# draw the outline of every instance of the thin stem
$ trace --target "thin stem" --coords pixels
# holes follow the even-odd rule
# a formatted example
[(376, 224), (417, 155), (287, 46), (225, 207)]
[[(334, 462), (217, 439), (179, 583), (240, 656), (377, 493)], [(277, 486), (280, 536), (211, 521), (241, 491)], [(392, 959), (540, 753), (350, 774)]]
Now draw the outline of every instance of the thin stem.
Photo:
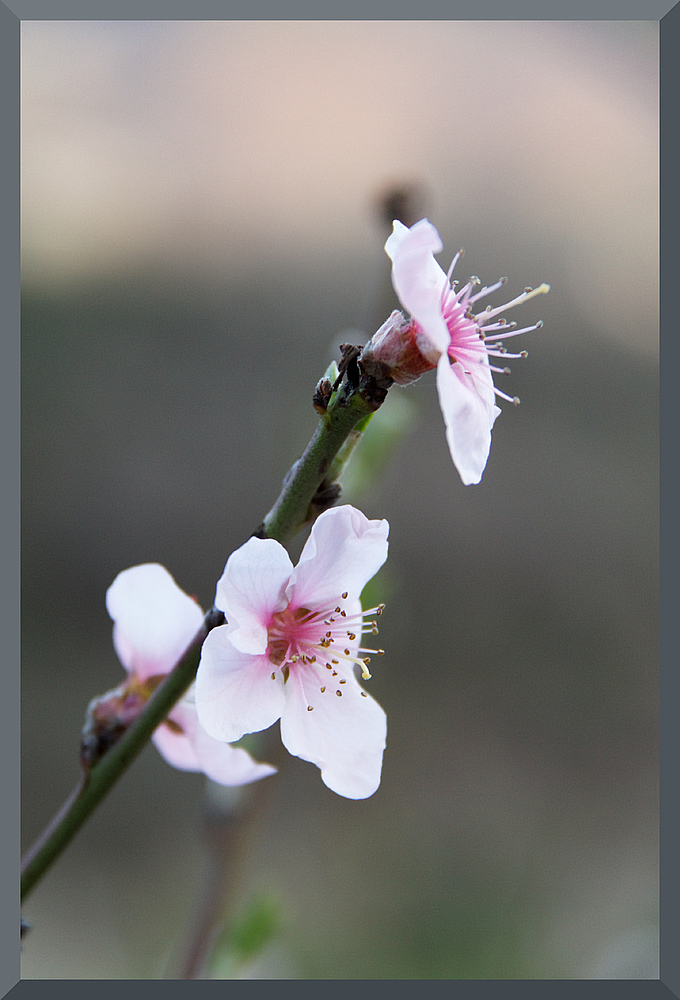
[(89, 771), (85, 771), (73, 792), (22, 861), (21, 894), (22, 901), (26, 897), (65, 848), (98, 804), (141, 751), (155, 730), (193, 681), (198, 664), (201, 646), (209, 631), (223, 619), (211, 610), (180, 661), (150, 697), (143, 710), (120, 739)]
[(262, 537), (273, 538), (282, 543), (287, 542), (314, 517), (313, 503), (315, 495), (333, 466), (334, 460), (348, 437), (360, 421), (371, 415), (378, 408), (375, 404), (366, 400), (362, 393), (354, 391), (346, 382), (339, 390), (321, 418), (314, 434), (301, 457), (292, 468), (284, 483), (281, 493), (274, 506), (266, 517), (259, 533)]

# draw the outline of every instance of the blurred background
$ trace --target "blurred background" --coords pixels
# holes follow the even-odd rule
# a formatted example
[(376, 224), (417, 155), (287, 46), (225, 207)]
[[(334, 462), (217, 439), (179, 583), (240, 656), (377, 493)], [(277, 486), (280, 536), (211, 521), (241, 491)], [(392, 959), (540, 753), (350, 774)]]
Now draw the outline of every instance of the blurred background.
[[(210, 865), (226, 854), (224, 913), (233, 922), (255, 902), (273, 915), (272, 933), (260, 954), (221, 974), (264, 979), (637, 979), (658, 977), (657, 594), (657, 206), (658, 22), (253, 21), (193, 22), (23, 21), (23, 834), (28, 847), (76, 783), (79, 734), (88, 701), (122, 680), (103, 598), (119, 570), (157, 560), (207, 609), (226, 558), (259, 524), (316, 425), (310, 395), (341, 341), (363, 343), (396, 305), (383, 246), (395, 209), (432, 220), (444, 240), (443, 267), (464, 246), (457, 277), (510, 278), (495, 305), (544, 280), (553, 290), (508, 318), (546, 326), (521, 338), (529, 355), (500, 386), (523, 403), (503, 406), (482, 484), (463, 488), (449, 458), (432, 372), (407, 390), (393, 389), (380, 416), (399, 436), (380, 476), (350, 478), (343, 498), (391, 524), (391, 550), (377, 593), (387, 603), (370, 690), (388, 714), (388, 742), (380, 791), (363, 803), (340, 799), (324, 787), (314, 766), (291, 757), (278, 775), (239, 797), (208, 789), (213, 821), (205, 840), (206, 779), (173, 770), (149, 747), (29, 898), (22, 976), (28, 979), (178, 979), (204, 883), (221, 884)], [(236, 837), (213, 817), (229, 808), (248, 812), (247, 833)]]

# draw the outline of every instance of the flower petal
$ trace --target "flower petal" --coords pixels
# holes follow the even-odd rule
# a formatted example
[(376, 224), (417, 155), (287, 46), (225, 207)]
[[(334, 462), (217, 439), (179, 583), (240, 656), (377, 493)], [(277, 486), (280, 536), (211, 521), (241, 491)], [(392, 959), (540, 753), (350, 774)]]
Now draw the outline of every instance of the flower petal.
[(492, 375), (487, 365), (478, 365), (474, 379), (459, 362), (451, 365), (447, 356), (443, 354), (437, 366), (437, 385), (440, 403), (446, 426), (446, 434), (452, 459), (465, 485), (479, 483), (488, 458), (491, 441), (491, 429), (496, 417), (501, 411), (494, 403)]
[[(290, 753), (313, 763), (321, 769), (322, 780), (334, 792), (350, 799), (363, 799), (373, 794), (379, 786), (386, 735), (386, 715), (376, 701), (364, 692), (352, 673), (343, 674), (346, 683), (341, 686), (330, 683), (328, 677), (320, 677), (315, 669), (292, 672), (286, 688), (286, 704), (281, 720), (281, 739)], [(326, 684), (326, 691), (321, 694), (320, 687)]]
[(387, 559), (389, 523), (384, 520), (370, 520), (361, 512), (349, 505), (329, 509), (321, 514), (314, 524), (286, 590), (286, 597), (297, 607), (321, 608), (325, 605), (335, 605), (343, 592), (347, 592), (356, 601), (366, 583), (372, 578)]
[(246, 784), (275, 773), (277, 769), (270, 765), (257, 763), (245, 750), (211, 738), (199, 725), (195, 704), (182, 700), (169, 715), (170, 722), (184, 730), (178, 733), (165, 722), (154, 732), (153, 741), (164, 758), (173, 766), (182, 770), (203, 772), (212, 780), (224, 785), (233, 786)]
[(409, 228), (396, 220), (393, 224), (393, 232), (385, 244), (385, 250), (392, 260), (392, 282), (400, 302), (421, 327), (434, 348), (441, 352), (446, 351), (451, 339), (442, 313), (441, 298), (447, 283), (446, 275), (434, 258), (433, 253), (442, 251), (443, 246), (437, 230), (426, 218)]
[(217, 586), (215, 602), (217, 607), (226, 614), (231, 641), (237, 650), (254, 654), (263, 654), (267, 647), (267, 631), (273, 613), (285, 607), (284, 590), (293, 569), (292, 562), (282, 545), (273, 539), (251, 538), (230, 556)]
[[(196, 678), (195, 697), (199, 722), (210, 736), (224, 742), (234, 742), (245, 734), (266, 729), (280, 717), (284, 704), (283, 680), (266, 655), (253, 655), (237, 649), (233, 644), (227, 626), (219, 626), (211, 631), (204, 642)], [(275, 671), (275, 680), (271, 676)]]
[(120, 573), (109, 588), (106, 595), (107, 610), (114, 622), (113, 640), (116, 651), (124, 667), (143, 681), (151, 676), (166, 673), (174, 667), (198, 631), (203, 621), (204, 613), (198, 604), (178, 587), (171, 575), (163, 566), (154, 563), (135, 566)]

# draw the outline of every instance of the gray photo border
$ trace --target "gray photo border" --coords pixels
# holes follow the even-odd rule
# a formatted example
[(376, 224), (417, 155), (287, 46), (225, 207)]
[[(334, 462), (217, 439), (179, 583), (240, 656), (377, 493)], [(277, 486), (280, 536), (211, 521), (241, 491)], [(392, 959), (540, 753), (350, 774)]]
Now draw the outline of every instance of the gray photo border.
[[(286, 4), (284, 10), (273, 8), (271, 1), (233, 0), (229, 5), (212, 0), (121, 0), (96, 4), (83, 0), (15, 0), (11, 5), (0, 2), (0, 102), (3, 142), (0, 148), (0, 300), (2, 304), (0, 419), (5, 474), (0, 481), (2, 512), (2, 632), (7, 646), (0, 737), (4, 799), (0, 861), (0, 997), (11, 991), (28, 998), (46, 995), (55, 982), (20, 981), (18, 928), (19, 786), (19, 533), (20, 529), (19, 456), (19, 249), (20, 27), (25, 20), (103, 20), (105, 10), (113, 20), (272, 20), (337, 19), (415, 20), (404, 2), (388, 5), (382, 0), (348, 0), (330, 7), (299, 0)], [(662, 437), (662, 511), (666, 533), (661, 563), (662, 583), (661, 744), (662, 815), (661, 820), (661, 979), (649, 981), (551, 981), (547, 988), (544, 981), (456, 981), (455, 991), (462, 1000), (518, 995), (541, 999), (549, 988), (551, 998), (579, 997), (600, 1000), (623, 1000), (661, 996), (680, 996), (680, 908), (680, 868), (677, 857), (680, 832), (677, 796), (677, 762), (680, 757), (677, 720), (678, 688), (677, 665), (669, 623), (677, 612), (670, 583), (677, 554), (677, 438), (666, 430)], [(670, 374), (680, 353), (673, 327), (671, 291), (678, 279), (677, 231), (679, 222), (677, 180), (680, 173), (677, 127), (677, 96), (680, 91), (680, 5), (661, 0), (561, 0), (548, 4), (533, 0), (459, 0), (455, 3), (427, 0), (418, 6), (419, 20), (659, 20), (660, 26), (661, 84), (661, 178), (663, 201), (661, 224), (661, 343), (663, 366), (661, 417), (665, 429), (677, 416), (671, 401)], [(168, 997), (183, 996), (184, 987), (166, 981), (156, 987), (147, 982), (132, 989)], [(119, 982), (97, 981), (96, 991), (103, 998), (120, 991)], [(91, 989), (91, 981), (71, 982), (66, 989), (78, 999)], [(215, 996), (225, 988), (216, 982), (206, 988)]]

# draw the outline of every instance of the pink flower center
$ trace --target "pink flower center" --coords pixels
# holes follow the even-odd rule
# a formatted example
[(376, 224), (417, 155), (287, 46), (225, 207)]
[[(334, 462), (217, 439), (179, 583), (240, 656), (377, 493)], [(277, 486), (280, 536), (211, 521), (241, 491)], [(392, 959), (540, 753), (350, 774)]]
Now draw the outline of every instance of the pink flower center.
[[(456, 282), (451, 283), (451, 274), (463, 251), (459, 251), (452, 262), (441, 297), (441, 310), (451, 339), (446, 352), (453, 363), (460, 362), (467, 374), (478, 378), (480, 363), (496, 374), (510, 374), (510, 369), (492, 364), (490, 358), (527, 358), (527, 351), (509, 354), (503, 340), (543, 327), (542, 321), (517, 330), (517, 324), (498, 317), (501, 311), (511, 308), (549, 290), (549, 285), (544, 283), (535, 289), (528, 288), (513, 300), (498, 307), (487, 306), (482, 312), (473, 315), (472, 308), (473, 303), (497, 290), (507, 282), (507, 278), (503, 278), (473, 294), (475, 287), (481, 283), (479, 278), (472, 276), (464, 287), (456, 291)], [(520, 399), (508, 395), (494, 386), (493, 390), (496, 395), (516, 405)], [(488, 341), (490, 333), (494, 339)]]
[[(378, 634), (377, 621), (365, 622), (365, 617), (372, 614), (379, 616), (384, 608), (384, 604), (355, 615), (348, 615), (340, 604), (330, 609), (312, 610), (290, 604), (287, 608), (274, 614), (268, 630), (268, 640), (267, 654), (272, 664), (284, 671), (284, 678), (293, 665), (310, 665), (318, 662), (332, 670), (341, 661), (359, 665), (365, 680), (371, 677), (367, 667), (370, 660), (369, 656), (359, 657), (360, 653), (376, 653), (381, 656), (384, 650), (366, 649), (360, 646), (359, 636), (369, 633)], [(342, 602), (348, 597), (346, 591), (342, 596)]]

